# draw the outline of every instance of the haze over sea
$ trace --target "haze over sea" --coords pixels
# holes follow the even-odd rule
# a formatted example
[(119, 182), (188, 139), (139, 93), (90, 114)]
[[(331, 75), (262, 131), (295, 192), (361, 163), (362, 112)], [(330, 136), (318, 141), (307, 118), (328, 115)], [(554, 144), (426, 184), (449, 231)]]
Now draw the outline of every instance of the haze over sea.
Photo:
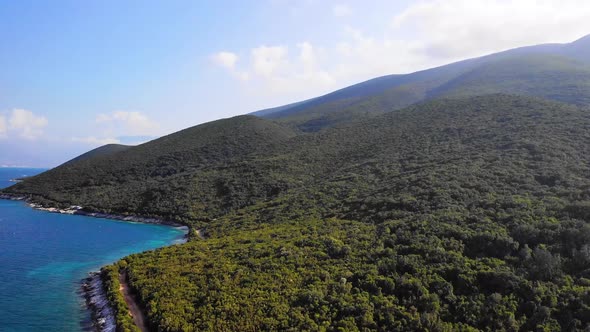
[[(184, 235), (183, 231), (173, 227), (133, 223), (79, 216), (48, 213), (31, 209), (24, 202), (0, 200), (0, 331), (81, 331), (88, 324), (89, 316), (80, 293), (81, 282), (90, 272), (130, 254), (153, 249), (171, 244), (181, 240)], [(7, 168), (0, 168), (0, 188), (14, 184), (8, 180), (41, 173), (43, 169)]]

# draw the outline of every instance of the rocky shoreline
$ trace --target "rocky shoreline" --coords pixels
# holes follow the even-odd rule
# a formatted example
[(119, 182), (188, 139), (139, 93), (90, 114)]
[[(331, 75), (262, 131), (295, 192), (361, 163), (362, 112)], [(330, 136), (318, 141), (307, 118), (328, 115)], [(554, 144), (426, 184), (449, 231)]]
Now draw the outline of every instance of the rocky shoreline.
[(18, 196), (7, 194), (0, 194), (0, 199), (10, 200), (21, 201), (26, 201), (26, 197), (22, 196)]
[(132, 222), (164, 225), (187, 229), (188, 232), (188, 227), (176, 222), (162, 219), (129, 215), (121, 215), (97, 212), (92, 212), (84, 210), (84, 208), (80, 206), (71, 206), (66, 209), (61, 209), (53, 207), (46, 207), (37, 203), (31, 202), (30, 199), (24, 196), (19, 196), (8, 194), (0, 194), (0, 199), (26, 202), (31, 208), (42, 211), (53, 213), (88, 216), (89, 217), (108, 219)]
[(82, 287), (86, 301), (87, 307), (90, 309), (93, 325), (98, 332), (116, 332), (116, 324), (115, 313), (108, 300), (104, 287), (102, 278), (100, 272), (91, 272), (83, 284)]

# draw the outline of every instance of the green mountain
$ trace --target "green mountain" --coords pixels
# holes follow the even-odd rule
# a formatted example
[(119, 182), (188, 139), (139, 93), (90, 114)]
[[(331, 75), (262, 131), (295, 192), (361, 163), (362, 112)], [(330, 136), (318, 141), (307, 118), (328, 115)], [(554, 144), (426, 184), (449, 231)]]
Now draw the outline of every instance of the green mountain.
[(409, 75), (388, 76), (257, 116), (240, 116), (199, 125), (135, 147), (105, 147), (6, 189), (2, 193), (28, 196), (32, 201), (53, 206), (80, 205), (91, 211), (150, 216), (179, 221), (191, 227), (190, 242), (128, 257), (102, 270), (120, 331), (136, 331), (119, 290), (119, 274), (124, 270), (153, 330), (166, 331), (572, 331), (590, 329), (590, 124), (588, 101), (588, 70), (582, 56), (588, 42), (584, 39), (572, 44), (524, 48)]
[(277, 120), (306, 132), (315, 131), (360, 117), (382, 113), (402, 108), (421, 101), (431, 100), (438, 97), (471, 96), (493, 93), (507, 93), (541, 97), (583, 105), (590, 105), (590, 35), (570, 44), (551, 44), (520, 48), (410, 74), (385, 76), (354, 85), (314, 99), (258, 112), (252, 114)]

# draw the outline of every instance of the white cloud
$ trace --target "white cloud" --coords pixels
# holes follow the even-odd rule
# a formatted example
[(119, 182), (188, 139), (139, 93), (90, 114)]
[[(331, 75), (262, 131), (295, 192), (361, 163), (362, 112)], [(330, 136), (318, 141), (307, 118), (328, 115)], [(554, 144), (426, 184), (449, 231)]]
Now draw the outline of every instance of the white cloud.
[(347, 39), (343, 42), (338, 43), (334, 49), (333, 56), (339, 59), (331, 69), (336, 77), (342, 80), (367, 78), (396, 73), (406, 73), (414, 71), (433, 64), (425, 55), (421, 53), (421, 44), (416, 41), (382, 37), (378, 38), (368, 35), (359, 30), (347, 27), (346, 32)]
[(4, 132), (9, 131), (16, 131), (20, 137), (31, 140), (35, 139), (43, 134), (43, 129), (48, 125), (48, 121), (45, 117), (36, 115), (30, 111), (22, 109), (13, 109), (8, 122), (8, 126), (6, 126), (6, 120), (3, 120), (5, 129)]
[(106, 134), (111, 134), (106, 136), (112, 136), (112, 134), (120, 135), (150, 135), (158, 133), (159, 128), (158, 124), (151, 120), (142, 113), (135, 111), (130, 112), (126, 111), (117, 111), (109, 114), (99, 114), (96, 119), (97, 123), (107, 126)]
[(75, 137), (71, 138), (72, 142), (88, 144), (89, 145), (96, 145), (100, 146), (110, 144), (119, 144), (120, 142), (118, 139), (114, 138), (98, 138), (94, 136), (90, 136), (88, 137)]
[(249, 74), (246, 72), (236, 70), (235, 68), (239, 58), (235, 53), (223, 51), (212, 55), (211, 60), (217, 65), (225, 69), (236, 78), (242, 81), (247, 81), (249, 78)]
[(277, 72), (277, 70), (287, 64), (287, 58), (288, 51), (287, 47), (281, 46), (262, 46), (252, 49), (251, 55), (254, 72), (258, 75), (266, 77), (270, 77)]
[[(320, 64), (320, 60), (321, 56), (313, 45), (308, 42), (303, 42), (296, 45), (299, 49), (298, 62), (293, 64), (294, 80), (293, 80), (296, 86), (300, 81), (302, 85), (315, 86), (331, 86), (334, 82), (334, 78), (327, 72), (321, 69)], [(288, 78), (284, 79), (288, 81)]]
[(304, 71), (311, 71), (315, 68), (317, 61), (317, 57), (315, 53), (314, 47), (308, 42), (304, 42), (297, 45), (300, 50), (300, 54), (299, 57), (304, 67)]
[[(243, 89), (257, 98), (280, 100), (294, 100), (312, 97), (364, 80), (383, 75), (408, 73), (472, 57), (479, 56), (516, 47), (543, 43), (572, 41), (590, 32), (590, 2), (582, 0), (423, 0), (409, 3), (404, 10), (382, 22), (371, 22), (369, 31), (356, 27), (346, 27), (338, 39), (322, 44), (307, 41), (286, 45), (265, 45), (238, 52), (250, 57), (250, 61), (231, 61), (231, 66), (226, 66), (232, 76), (249, 82), (243, 85)], [(339, 16), (352, 13), (343, 5), (332, 6), (333, 15)], [(388, 12), (387, 3), (373, 10)]]
[(350, 16), (353, 12), (350, 6), (349, 6), (345, 4), (337, 4), (332, 7), (332, 12), (335, 17), (343, 17)]
[(229, 69), (234, 69), (235, 66), (239, 58), (235, 53), (223, 51), (215, 54), (211, 57), (213, 61), (213, 62), (222, 67)]

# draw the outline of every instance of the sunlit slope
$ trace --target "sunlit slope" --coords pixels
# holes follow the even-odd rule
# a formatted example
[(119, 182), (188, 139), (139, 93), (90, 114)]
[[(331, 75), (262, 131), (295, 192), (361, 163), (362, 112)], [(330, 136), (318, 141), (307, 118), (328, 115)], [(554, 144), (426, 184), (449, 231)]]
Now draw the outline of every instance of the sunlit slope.
[(590, 104), (590, 66), (572, 60), (563, 56), (541, 55), (534, 55), (530, 56), (517, 56), (487, 63), (459, 76), (429, 92), (429, 99), (442, 96), (449, 97), (481, 95), (497, 93), (507, 93), (542, 97), (548, 99), (584, 106)]
[(568, 103), (588, 106), (590, 98), (590, 55), (590, 37), (586, 37), (569, 44), (549, 44), (520, 48), (405, 75), (390, 75), (363, 82), (314, 99), (255, 113), (257, 115), (278, 120), (305, 132), (312, 132), (341, 123), (353, 121), (360, 117), (372, 116), (409, 106), (415, 103), (443, 96), (474, 96), (495, 93), (508, 93), (542, 97)]

